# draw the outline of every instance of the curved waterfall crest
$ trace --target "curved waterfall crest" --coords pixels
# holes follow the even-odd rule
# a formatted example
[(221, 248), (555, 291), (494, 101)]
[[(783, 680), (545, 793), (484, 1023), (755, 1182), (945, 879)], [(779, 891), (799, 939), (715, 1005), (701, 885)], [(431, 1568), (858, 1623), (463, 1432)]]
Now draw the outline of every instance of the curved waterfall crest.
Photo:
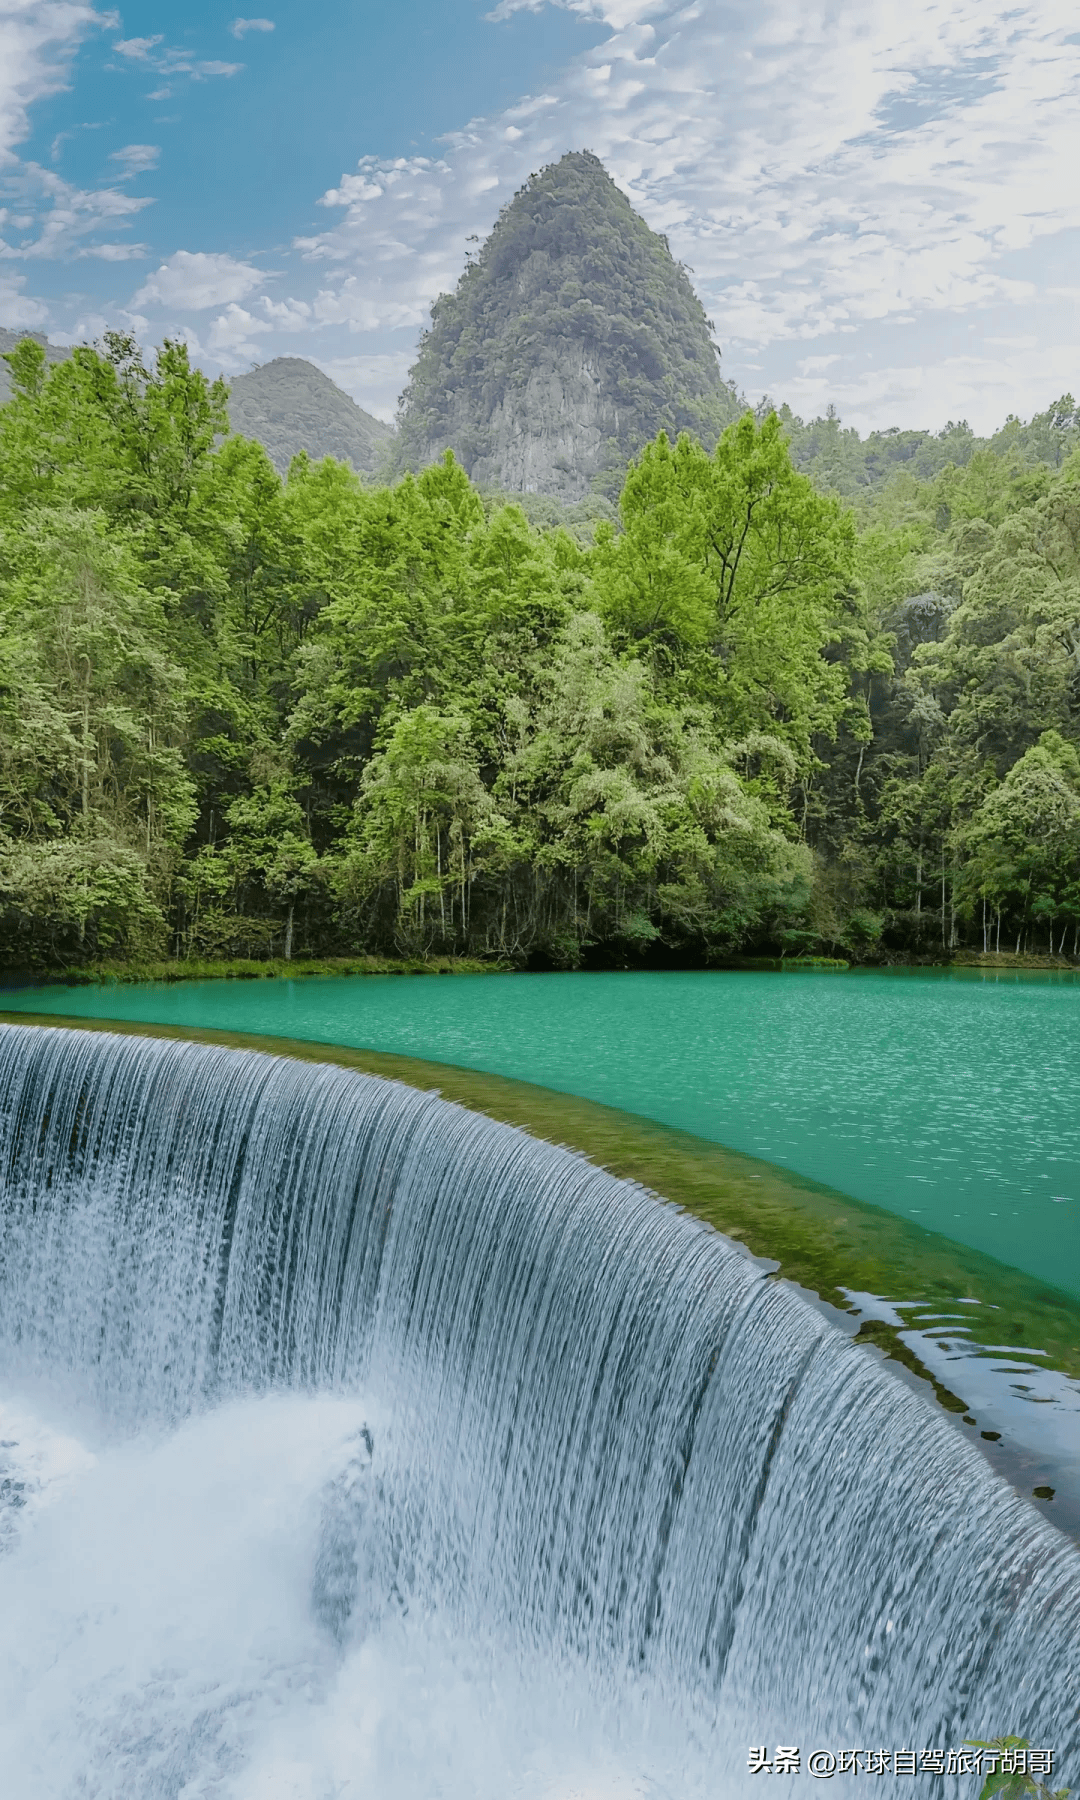
[[(721, 1720), (745, 1770), (745, 1743), (782, 1740), (793, 1729), (826, 1744), (935, 1745), (1012, 1729), (1075, 1759), (1080, 1753), (1080, 1556), (986, 1466), (948, 1420), (708, 1227), (577, 1156), (430, 1095), (372, 1076), (245, 1051), (82, 1031), (0, 1027), (0, 1371), (69, 1385), (120, 1431), (164, 1426), (237, 1394), (272, 1388), (370, 1393), (377, 1407), (352, 1473), (330, 1499), (336, 1532), (368, 1533), (365, 1567), (382, 1604), (432, 1608), (583, 1659), (599, 1680), (639, 1679), (683, 1695), (706, 1731)], [(336, 1632), (349, 1629), (357, 1557), (334, 1541), (315, 1574), (315, 1596)]]

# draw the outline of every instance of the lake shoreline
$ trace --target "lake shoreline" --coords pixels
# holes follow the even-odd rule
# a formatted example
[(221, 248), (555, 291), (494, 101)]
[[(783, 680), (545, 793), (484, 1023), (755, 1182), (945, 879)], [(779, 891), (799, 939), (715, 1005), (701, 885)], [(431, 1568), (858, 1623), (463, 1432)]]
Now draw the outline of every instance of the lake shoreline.
[[(0, 971), (0, 991), (25, 991), (34, 987), (116, 985), (218, 980), (250, 981), (372, 975), (393, 976), (493, 975), (515, 973), (597, 973), (596, 969), (550, 970), (514, 964), (504, 959), (453, 956), (407, 957), (360, 955), (344, 958), (164, 960), (122, 964), (102, 963), (43, 971)], [(854, 969), (889, 969), (1080, 972), (1080, 959), (1061, 956), (962, 951), (938, 958), (898, 957), (874, 961), (822, 956), (780, 957), (734, 955), (716, 962), (684, 965), (688, 971), (704, 973), (743, 972), (844, 972)], [(627, 972), (615, 966), (605, 972)]]

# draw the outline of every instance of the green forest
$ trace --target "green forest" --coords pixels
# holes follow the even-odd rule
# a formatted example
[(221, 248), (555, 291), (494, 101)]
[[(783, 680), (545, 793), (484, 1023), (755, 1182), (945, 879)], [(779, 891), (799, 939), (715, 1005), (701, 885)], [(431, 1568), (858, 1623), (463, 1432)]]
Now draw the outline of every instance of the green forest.
[(131, 339), (114, 336), (53, 366), (31, 339), (7, 355), (15, 392), (0, 414), (0, 959), (9, 970), (42, 971), (176, 959), (477, 956), (537, 967), (719, 961), (742, 955), (939, 960), (964, 951), (1076, 956), (1080, 910), (1080, 454), (1072, 399), (981, 444), (965, 427), (860, 440), (831, 417), (806, 426), (784, 411), (743, 412), (709, 453), (689, 435), (647, 443), (627, 469), (616, 506), (529, 508), (477, 491), (451, 457), (382, 486), (331, 460), (296, 459), (282, 482), (260, 444), (229, 433), (227, 389), (191, 366), (184, 346), (166, 342), (148, 364)]

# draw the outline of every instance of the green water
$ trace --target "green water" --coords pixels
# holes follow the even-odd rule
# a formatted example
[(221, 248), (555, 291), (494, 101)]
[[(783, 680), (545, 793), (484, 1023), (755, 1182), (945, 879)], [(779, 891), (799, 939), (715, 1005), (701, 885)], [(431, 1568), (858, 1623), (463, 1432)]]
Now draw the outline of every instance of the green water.
[(1080, 1296), (1080, 981), (1069, 975), (1000, 976), (978, 972), (853, 971), (845, 974), (673, 973), (556, 974), (437, 978), (374, 977), (33, 989), (0, 996), (5, 1008), (264, 1033), (387, 1051), (512, 1076), (641, 1114), (771, 1161), (894, 1211)]

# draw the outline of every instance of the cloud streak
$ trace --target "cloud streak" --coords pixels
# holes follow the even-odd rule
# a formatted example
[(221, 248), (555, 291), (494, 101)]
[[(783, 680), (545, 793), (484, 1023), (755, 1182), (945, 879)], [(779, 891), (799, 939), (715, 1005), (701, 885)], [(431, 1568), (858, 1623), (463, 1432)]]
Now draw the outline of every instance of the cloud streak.
[(156, 168), (160, 159), (160, 147), (140, 144), (132, 144), (110, 153), (108, 160), (118, 165), (118, 178), (124, 179)]
[[(147, 72), (172, 78), (186, 76), (199, 80), (215, 77), (232, 77), (243, 70), (244, 64), (219, 60), (200, 60), (187, 51), (173, 48), (158, 49), (164, 42), (163, 35), (134, 38), (115, 42), (111, 48), (133, 67)], [(147, 96), (152, 99), (165, 97), (166, 89)], [(252, 24), (256, 22), (235, 21), (242, 24)]]

